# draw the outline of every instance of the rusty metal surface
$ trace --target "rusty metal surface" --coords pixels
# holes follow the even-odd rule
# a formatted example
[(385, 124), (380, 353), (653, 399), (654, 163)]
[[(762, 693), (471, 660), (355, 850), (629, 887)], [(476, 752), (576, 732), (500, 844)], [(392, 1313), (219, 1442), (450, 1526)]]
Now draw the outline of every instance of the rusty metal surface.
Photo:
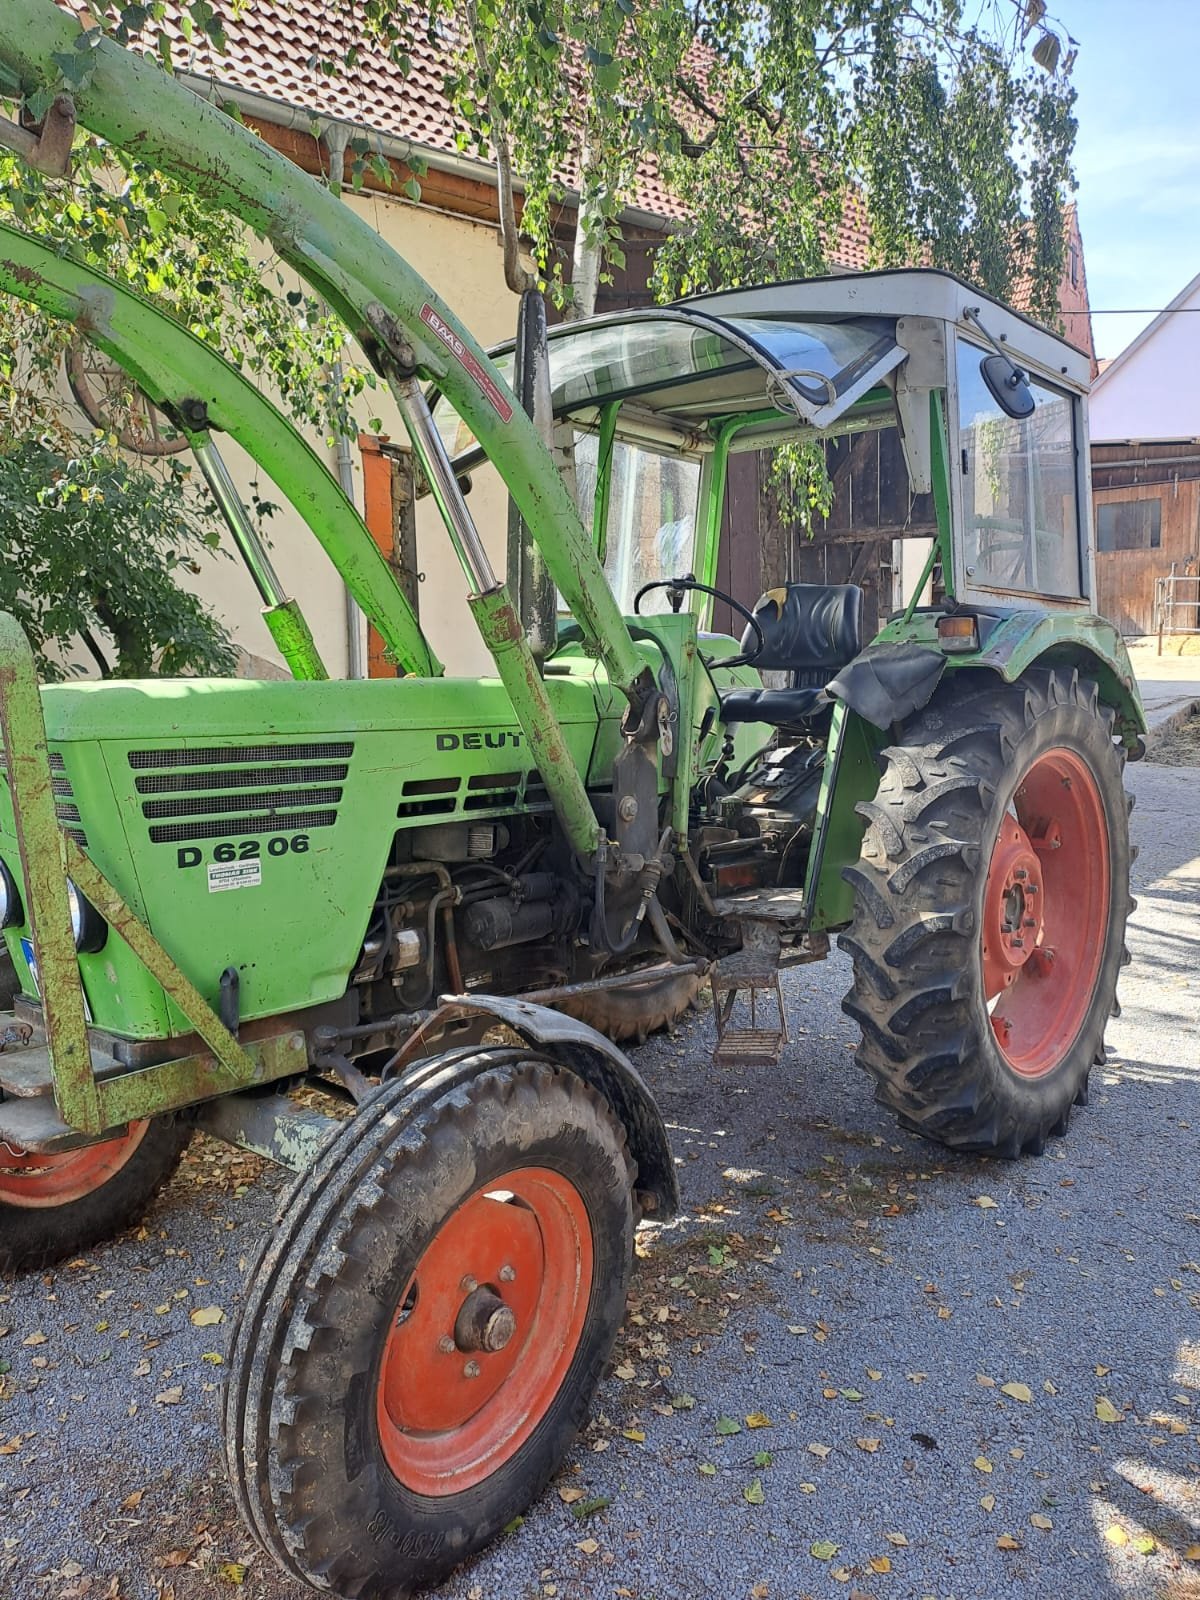
[(202, 1108), (195, 1119), (199, 1128), (212, 1136), (256, 1153), (293, 1171), (301, 1172), (310, 1166), (324, 1143), (340, 1125), (338, 1119), (295, 1104), (283, 1096), (227, 1095)]
[(48, 1044), (55, 1066), (55, 1090), (59, 1109), (66, 1120), (85, 1132), (98, 1133), (102, 1126), (99, 1100), (93, 1077), (82, 990), (72, 929), (62, 851), (67, 841), (57, 822), (44, 719), (32, 650), (20, 626), (8, 613), (0, 613), (0, 725), (7, 761), (10, 792), (20, 852), (27, 911), (43, 993), (43, 1015)]

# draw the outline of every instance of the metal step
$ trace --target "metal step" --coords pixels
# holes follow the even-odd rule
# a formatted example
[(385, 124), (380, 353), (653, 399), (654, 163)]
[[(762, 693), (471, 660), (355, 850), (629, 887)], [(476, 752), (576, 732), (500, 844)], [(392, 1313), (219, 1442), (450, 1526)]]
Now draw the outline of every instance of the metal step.
[[(30, 1045), (23, 1048), (0, 1051), (0, 1090), (6, 1098), (26, 1099), (53, 1096), (53, 1080), (49, 1050), (45, 1045)], [(99, 1082), (129, 1070), (112, 1057), (92, 1049), (93, 1074)]]
[(0, 1142), (14, 1149), (48, 1153), (91, 1142), (90, 1138), (62, 1121), (52, 1098), (44, 1095), (32, 1098), (0, 1100)]
[(787, 1041), (787, 1034), (782, 1029), (733, 1027), (724, 1030), (713, 1052), (714, 1065), (730, 1067), (769, 1067), (778, 1064)]
[(803, 889), (774, 887), (714, 898), (713, 906), (718, 915), (728, 918), (787, 923), (802, 919), (805, 910)]

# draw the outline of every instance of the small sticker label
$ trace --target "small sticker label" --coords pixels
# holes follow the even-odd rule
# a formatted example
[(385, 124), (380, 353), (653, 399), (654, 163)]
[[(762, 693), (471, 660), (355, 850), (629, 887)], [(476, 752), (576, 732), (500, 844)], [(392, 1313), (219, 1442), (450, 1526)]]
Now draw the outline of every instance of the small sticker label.
[(422, 306), (420, 317), (472, 377), (504, 422), (510, 421), (513, 413), (512, 406), (472, 353), (434, 309), (426, 303)]
[(261, 861), (254, 859), (224, 863), (210, 863), (207, 868), (208, 880), (209, 893), (261, 885)]
[(31, 939), (21, 937), (20, 942), (21, 950), (28, 967), (35, 994), (39, 999), (41, 995), (40, 975), (33, 944)]

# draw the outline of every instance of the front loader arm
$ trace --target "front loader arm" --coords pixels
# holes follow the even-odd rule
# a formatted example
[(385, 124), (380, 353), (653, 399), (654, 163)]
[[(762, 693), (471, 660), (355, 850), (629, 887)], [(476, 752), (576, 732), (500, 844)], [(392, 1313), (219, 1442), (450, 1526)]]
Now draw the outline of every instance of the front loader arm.
[(221, 357), (173, 319), (125, 287), (12, 227), (0, 222), (0, 290), (29, 301), (53, 317), (62, 318), (121, 365), (153, 402), (180, 419), (186, 429), (198, 401), (210, 426), (228, 433), (259, 463), (313, 531), (363, 610), (369, 615), (404, 673), (436, 677), (442, 668), (424, 638), (413, 611), (357, 511), (308, 444), (261, 393)]
[(637, 703), (642, 664), (572, 501), (536, 430), (485, 353), (432, 288), (366, 223), (333, 194), (233, 120), (167, 76), (159, 66), (121, 47), (96, 30), (85, 30), (51, 0), (5, 0), (0, 60), (29, 96), (59, 82), (54, 57), (84, 52), (89, 70), (73, 94), (78, 120), (96, 134), (173, 176), (195, 194), (232, 212), (270, 241), (282, 257), (329, 302), (369, 353), (386, 343), (390, 369), (408, 369), (439, 384), (494, 462), (536, 541), (557, 588), (599, 652), (612, 681)]

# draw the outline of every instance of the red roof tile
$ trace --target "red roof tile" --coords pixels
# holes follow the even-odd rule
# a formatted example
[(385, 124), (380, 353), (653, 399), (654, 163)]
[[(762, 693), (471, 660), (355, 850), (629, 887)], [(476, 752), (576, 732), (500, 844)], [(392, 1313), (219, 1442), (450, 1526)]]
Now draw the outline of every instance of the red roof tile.
[[(410, 69), (406, 76), (341, 13), (325, 0), (254, 0), (238, 6), (231, 0), (212, 0), (225, 26), (227, 50), (221, 54), (199, 33), (189, 44), (180, 28), (181, 0), (168, 0), (164, 27), (171, 40), (175, 67), (325, 118), (335, 118), (445, 154), (462, 155), (461, 128), (444, 90), (444, 80), (460, 41), (449, 24), (439, 24), (439, 36), (429, 37), (421, 14), (416, 15), (410, 49)], [(855, 271), (871, 266), (869, 221), (864, 200), (852, 192), (846, 199), (839, 236), (831, 252), (837, 266)], [(683, 219), (687, 210), (661, 179), (656, 161), (651, 154), (640, 163), (628, 200), (630, 206), (665, 220)], [(1068, 337), (1090, 350), (1090, 324), (1064, 279), (1063, 313), (1067, 314)], [(354, 46), (359, 52), (353, 69), (326, 74), (320, 61), (347, 55)], [(704, 82), (706, 64), (698, 47), (697, 80)], [(1066, 224), (1079, 241), (1073, 205)], [(561, 179), (569, 188), (576, 174), (565, 171)], [(1022, 305), (1022, 290), (1018, 288), (1013, 301)], [(1086, 284), (1081, 307), (1086, 314)]]

